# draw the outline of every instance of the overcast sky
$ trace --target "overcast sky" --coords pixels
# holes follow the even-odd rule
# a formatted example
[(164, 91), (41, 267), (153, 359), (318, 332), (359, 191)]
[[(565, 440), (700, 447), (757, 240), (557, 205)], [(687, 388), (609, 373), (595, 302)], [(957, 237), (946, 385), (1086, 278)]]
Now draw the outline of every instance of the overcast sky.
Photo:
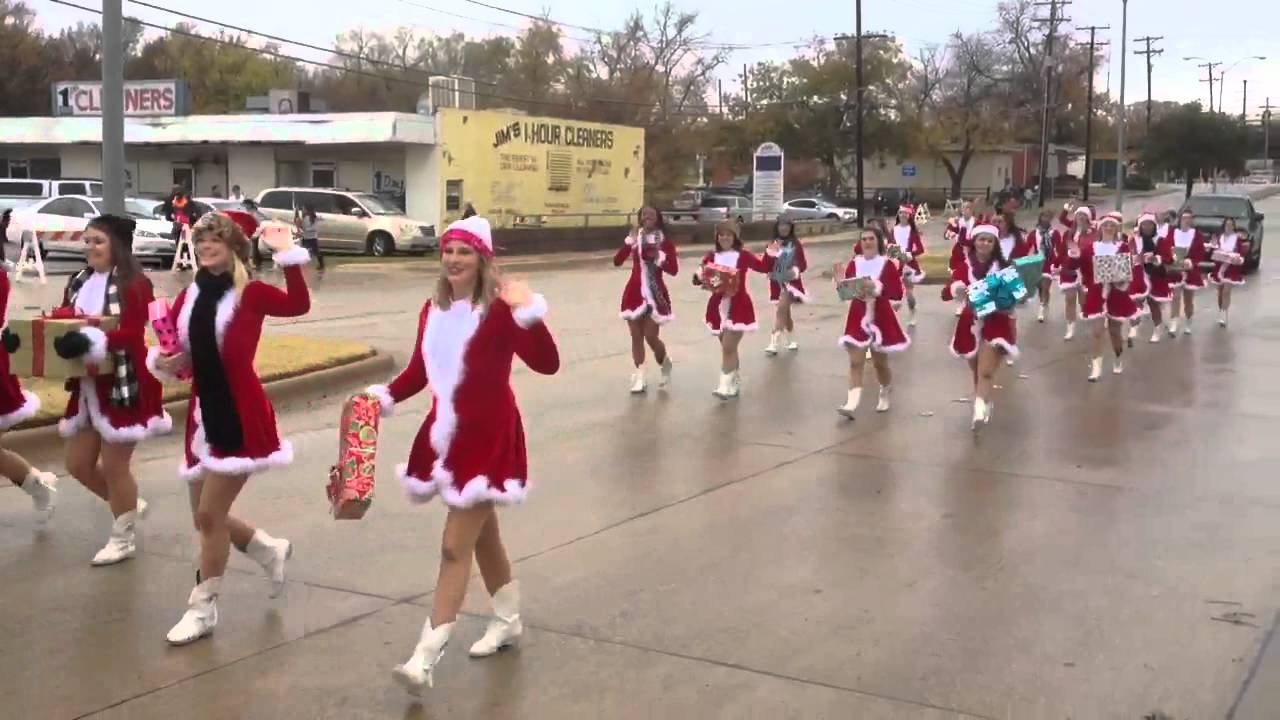
[[(1226, 72), (1224, 111), (1240, 113), (1244, 80), (1248, 80), (1248, 101), (1251, 118), (1268, 95), (1280, 105), (1280, 2), (1272, 0), (1219, 0), (1210, 4), (1188, 0), (1135, 0), (1129, 4), (1129, 32), (1126, 101), (1146, 98), (1145, 59), (1134, 55), (1136, 36), (1164, 36), (1153, 46), (1165, 49), (1154, 61), (1152, 91), (1155, 99), (1208, 101), (1205, 71), (1182, 57), (1199, 56), (1224, 63), (1218, 70), (1227, 69), (1239, 59), (1260, 54), (1268, 60), (1246, 60)], [(408, 24), (424, 31), (461, 31), (471, 35), (512, 34), (529, 22), (516, 16), (461, 0), (243, 0), (152, 0), (155, 4), (319, 45), (331, 45), (336, 34), (357, 24), (380, 30)], [(701, 28), (711, 33), (713, 42), (758, 45), (854, 31), (854, 12), (852, 0), (676, 0), (677, 7), (699, 11)], [(985, 0), (865, 0), (863, 30), (889, 32), (900, 38), (910, 52), (926, 44), (943, 42), (956, 29), (972, 31), (993, 25), (996, 3)], [(486, 4), (534, 14), (548, 13), (554, 20), (586, 27), (617, 28), (627, 6), (650, 10), (659, 0), (640, 2), (589, 0), (483, 0)], [(1100, 69), (1097, 87), (1119, 93), (1121, 5), (1120, 0), (1075, 0), (1066, 10), (1072, 26), (1111, 25), (1098, 36), (1110, 42), (1107, 67)], [(786, 58), (796, 51), (790, 46), (736, 50), (721, 78), (737, 89), (743, 62)], [(97, 17), (43, 0), (26, 0), (37, 12), (43, 26), (49, 30)], [(171, 26), (180, 18), (125, 1), (125, 14)], [(307, 59), (324, 59), (321, 53), (290, 49)], [(79, 4), (99, 8), (101, 0), (79, 0)], [(586, 36), (584, 31), (567, 29), (569, 35)]]

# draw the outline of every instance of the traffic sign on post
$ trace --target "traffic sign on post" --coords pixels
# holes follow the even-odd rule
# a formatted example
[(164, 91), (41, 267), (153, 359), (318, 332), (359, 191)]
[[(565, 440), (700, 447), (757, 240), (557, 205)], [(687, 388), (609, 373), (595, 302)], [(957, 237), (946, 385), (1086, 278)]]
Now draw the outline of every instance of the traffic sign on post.
[(913, 163), (904, 163), (901, 167), (901, 173), (903, 177), (915, 177), (917, 174), (917, 166)]
[(776, 215), (782, 212), (784, 197), (784, 178), (785, 160), (783, 150), (776, 143), (763, 143), (754, 154), (753, 169), (754, 212), (769, 215)]

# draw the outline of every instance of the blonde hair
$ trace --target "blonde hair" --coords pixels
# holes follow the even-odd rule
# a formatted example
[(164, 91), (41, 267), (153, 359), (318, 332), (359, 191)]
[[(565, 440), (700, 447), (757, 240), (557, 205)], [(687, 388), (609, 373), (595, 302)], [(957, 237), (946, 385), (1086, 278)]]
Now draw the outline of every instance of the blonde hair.
[[(472, 293), (471, 302), (477, 308), (485, 309), (500, 294), (501, 276), (495, 260), (476, 253), (479, 260), (478, 275), (478, 280)], [(448, 310), (453, 303), (452, 286), (448, 278), (447, 273), (442, 265), (441, 272), (438, 280), (433, 298), (433, 305), (442, 310)]]
[(225, 245), (232, 254), (232, 265), (230, 269), (236, 294), (238, 298), (252, 278), (248, 266), (248, 261), (250, 242), (239, 225), (229, 217), (220, 213), (209, 213), (201, 218), (193, 228), (193, 246), (204, 240), (214, 240)]

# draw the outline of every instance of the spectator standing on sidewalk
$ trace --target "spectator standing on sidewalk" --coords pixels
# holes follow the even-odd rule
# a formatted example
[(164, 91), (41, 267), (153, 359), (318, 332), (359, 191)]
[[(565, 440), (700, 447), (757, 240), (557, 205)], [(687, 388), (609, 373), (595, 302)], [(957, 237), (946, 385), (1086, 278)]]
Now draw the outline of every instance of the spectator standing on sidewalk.
[(307, 249), (316, 260), (318, 271), (323, 274), (325, 267), (324, 257), (320, 250), (318, 239), (318, 218), (313, 205), (307, 204), (295, 213), (295, 223), (301, 238), (301, 246)]

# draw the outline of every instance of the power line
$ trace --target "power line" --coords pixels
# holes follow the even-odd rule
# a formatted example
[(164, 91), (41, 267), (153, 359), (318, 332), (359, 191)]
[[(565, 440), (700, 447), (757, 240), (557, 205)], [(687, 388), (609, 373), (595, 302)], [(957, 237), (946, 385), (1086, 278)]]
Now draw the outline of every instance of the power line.
[[(338, 71), (348, 74), (399, 84), (410, 85), (420, 89), (429, 87), (422, 82), (394, 76), (381, 74), (327, 62), (311, 60), (265, 48), (255, 47), (223, 38), (207, 36), (130, 17), (128, 21), (169, 34), (217, 44), (281, 60)], [(458, 89), (457, 93), (509, 102), (524, 103), (549, 107), (578, 108), (574, 103), (511, 96), (494, 93)], [(632, 101), (595, 97), (581, 99), (606, 104), (653, 109), (658, 103)], [(255, 36), (272, 38), (278, 41), (333, 53), (333, 48), (325, 48), (245, 29), (240, 31)], [(77, 4), (68, 0), (47, 0), (50, 2), (101, 16), (102, 10)], [(701, 118), (717, 114), (709, 109), (705, 111), (668, 111), (667, 116)], [(181, 12), (146, 4), (178, 16), (222, 26), (232, 29), (236, 28), (216, 21), (206, 20)], [(805, 101), (777, 101), (765, 104), (766, 107), (796, 105)], [(392, 68), (416, 72), (427, 72), (400, 64), (382, 62)], [(373, 62), (367, 58), (356, 58), (363, 62)], [(461, 77), (453, 74), (446, 77)]]
[(1089, 191), (1092, 178), (1092, 134), (1095, 66), (1096, 58), (1096, 48), (1100, 45), (1108, 45), (1105, 41), (1099, 45), (1096, 40), (1096, 32), (1102, 30), (1109, 30), (1111, 26), (1088, 26), (1077, 29), (1082, 30), (1088, 30), (1090, 35), (1089, 44), (1089, 65), (1085, 149), (1085, 177), (1082, 186), (1082, 200), (1086, 202), (1089, 200)]
[(1163, 36), (1158, 37), (1146, 36), (1147, 37), (1135, 38), (1135, 42), (1145, 43), (1146, 47), (1144, 50), (1135, 50), (1133, 54), (1138, 55), (1145, 56), (1147, 73), (1146, 127), (1146, 129), (1149, 135), (1150, 130), (1152, 111), (1152, 60), (1153, 56), (1162, 54), (1164, 49), (1152, 49), (1152, 43), (1156, 41), (1163, 40)]
[(1042, 120), (1041, 146), (1039, 156), (1039, 179), (1038, 206), (1044, 208), (1046, 194), (1049, 190), (1046, 176), (1048, 160), (1049, 127), (1051, 119), (1052, 91), (1052, 81), (1054, 60), (1053, 47), (1058, 24), (1070, 20), (1059, 15), (1059, 10), (1069, 4), (1071, 0), (1047, 0), (1049, 1), (1032, 3), (1037, 6), (1049, 5), (1050, 15), (1048, 19), (1034, 18), (1035, 23), (1049, 23), (1046, 39), (1044, 78), (1044, 102)]

